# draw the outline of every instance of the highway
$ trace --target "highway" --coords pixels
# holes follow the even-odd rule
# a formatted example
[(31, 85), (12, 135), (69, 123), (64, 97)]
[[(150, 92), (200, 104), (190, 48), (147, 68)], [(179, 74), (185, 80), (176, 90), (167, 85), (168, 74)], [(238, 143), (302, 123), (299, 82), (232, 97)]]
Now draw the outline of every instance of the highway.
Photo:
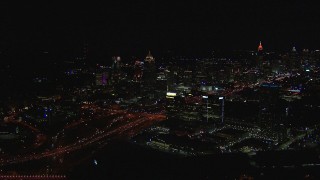
[[(0, 162), (0, 166), (21, 163), (34, 160), (38, 160), (44, 158), (51, 158), (62, 155), (68, 154), (81, 149), (91, 146), (99, 145), (101, 143), (113, 140), (119, 138), (130, 138), (138, 133), (143, 129), (150, 126), (155, 123), (166, 119), (165, 115), (161, 114), (141, 113), (130, 113), (124, 110), (101, 109), (93, 106), (91, 107), (94, 111), (94, 117), (86, 120), (80, 120), (67, 125), (61, 131), (57, 133), (56, 142), (57, 145), (52, 149), (48, 149), (42, 152), (34, 153), (36, 152), (30, 152), (25, 154), (21, 154), (16, 156), (9, 156), (1, 157)], [(64, 134), (68, 134), (68, 131), (73, 131), (76, 129), (80, 132), (88, 130), (87, 136), (75, 139), (71, 138), (72, 144), (67, 136), (61, 136)], [(94, 127), (94, 123), (102, 121), (106, 126), (98, 127)], [(28, 127), (41, 135), (40, 131), (34, 128), (35, 127)], [(18, 122), (18, 121), (12, 120), (12, 116), (10, 121)], [(97, 129), (93, 132), (92, 129)], [(22, 121), (19, 122), (21, 124)]]

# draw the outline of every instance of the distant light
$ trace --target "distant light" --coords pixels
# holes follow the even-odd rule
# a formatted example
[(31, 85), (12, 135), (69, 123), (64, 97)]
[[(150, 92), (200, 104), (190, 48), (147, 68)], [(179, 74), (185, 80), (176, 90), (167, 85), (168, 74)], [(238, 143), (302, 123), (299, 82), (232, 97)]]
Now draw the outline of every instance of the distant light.
[(308, 69), (306, 69), (306, 72), (310, 72), (310, 70)]
[(295, 47), (293, 47), (292, 50), (294, 52), (296, 52), (297, 51)]
[(94, 164), (97, 165), (98, 164), (97, 160), (94, 160)]
[(175, 97), (176, 95), (176, 93), (172, 92), (167, 92), (167, 96), (171, 97)]
[(208, 96), (202, 96), (202, 98), (207, 99), (208, 99)]
[(225, 98), (223, 97), (219, 97), (219, 100), (223, 100)]

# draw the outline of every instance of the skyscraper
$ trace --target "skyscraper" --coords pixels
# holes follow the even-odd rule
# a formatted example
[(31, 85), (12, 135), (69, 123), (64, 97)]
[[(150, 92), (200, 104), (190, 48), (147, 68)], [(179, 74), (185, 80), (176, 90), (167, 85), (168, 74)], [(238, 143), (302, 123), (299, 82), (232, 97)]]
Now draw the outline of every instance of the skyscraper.
[(119, 57), (115, 57), (115, 56), (112, 58), (113, 62), (111, 68), (112, 73), (111, 78), (113, 83), (118, 83), (120, 79), (122, 71), (121, 73), (122, 62), (121, 64), (121, 58)]
[(145, 63), (155, 63), (155, 60), (150, 51), (149, 52), (145, 59)]
[(152, 57), (150, 50), (147, 56), (146, 56), (144, 64), (143, 77), (143, 87), (144, 91), (150, 98), (155, 96), (155, 92), (156, 78), (156, 71), (155, 60), (153, 56)]
[(262, 45), (262, 44), (261, 40), (258, 47), (257, 56), (257, 64), (259, 69), (264, 71), (266, 67), (265, 67), (267, 63), (265, 62), (264, 53), (264, 49)]
[(141, 80), (143, 72), (142, 70), (143, 66), (143, 62), (137, 60), (136, 62), (135, 60), (134, 69), (134, 77), (133, 77), (136, 82), (141, 82)]
[(262, 42), (260, 40), (260, 43), (258, 47), (258, 52), (262, 52), (263, 50)]
[(107, 72), (103, 72), (101, 73), (97, 73), (96, 76), (96, 85), (99, 86), (103, 86), (107, 85), (108, 81), (108, 76)]

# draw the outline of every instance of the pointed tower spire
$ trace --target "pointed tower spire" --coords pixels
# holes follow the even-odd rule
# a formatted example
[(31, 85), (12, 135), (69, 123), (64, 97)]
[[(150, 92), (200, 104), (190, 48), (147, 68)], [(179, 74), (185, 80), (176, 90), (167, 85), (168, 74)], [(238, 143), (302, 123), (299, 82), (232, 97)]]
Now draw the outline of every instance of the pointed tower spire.
[(154, 59), (152, 55), (150, 50), (149, 49), (148, 55), (146, 57), (145, 61), (148, 62), (154, 62)]
[(263, 51), (263, 48), (261, 40), (260, 43), (258, 47), (258, 51)]

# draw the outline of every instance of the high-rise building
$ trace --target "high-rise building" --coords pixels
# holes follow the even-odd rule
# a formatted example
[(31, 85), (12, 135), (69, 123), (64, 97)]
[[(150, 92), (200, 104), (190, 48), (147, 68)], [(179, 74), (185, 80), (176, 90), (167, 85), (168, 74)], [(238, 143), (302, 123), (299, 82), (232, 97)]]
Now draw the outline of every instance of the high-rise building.
[(175, 87), (177, 82), (178, 76), (178, 72), (176, 71), (178, 71), (176, 66), (168, 66), (166, 70), (165, 71), (167, 82), (167, 91), (175, 91)]
[(259, 96), (259, 115), (258, 115), (260, 130), (261, 128), (261, 133), (265, 136), (270, 138), (271, 139), (277, 140), (277, 130), (283, 122), (281, 120), (281, 113), (279, 113), (279, 108), (280, 98), (279, 100), (280, 87), (278, 84), (270, 83), (263, 83), (260, 88), (259, 91), (260, 91)]
[(119, 81), (121, 77), (122, 72), (121, 71), (122, 64), (121, 63), (121, 59), (118, 55), (118, 57), (114, 57), (112, 58), (113, 62), (111, 68), (111, 72), (112, 72), (111, 76), (112, 82), (113, 83), (117, 84)]
[(295, 47), (293, 47), (291, 52), (289, 54), (289, 58), (287, 63), (286, 63), (289, 69), (291, 70), (301, 67), (301, 63), (302, 65), (301, 61), (298, 60), (300, 59), (297, 52), (297, 51)]
[(269, 75), (271, 73), (272, 69), (270, 65), (271, 64), (264, 51), (264, 49), (262, 45), (261, 40), (258, 47), (257, 55), (257, 59), (258, 63), (257, 61), (258, 69), (259, 67), (261, 74), (262, 72), (263, 76), (265, 76)]
[(97, 73), (96, 76), (96, 85), (99, 86), (103, 86), (107, 85), (108, 81), (108, 76), (107, 72), (102, 72), (104, 73)]
[(155, 63), (155, 60), (151, 53), (151, 51), (149, 51), (149, 52), (145, 59), (145, 63)]
[(155, 92), (156, 78), (157, 78), (155, 60), (153, 56), (152, 57), (150, 50), (149, 52), (145, 59), (143, 73), (143, 78), (142, 76), (143, 82), (143, 87), (144, 91), (149, 97), (153, 97), (155, 96)]
[(134, 69), (134, 81), (139, 82), (141, 81), (143, 72), (142, 70), (143, 66), (143, 62), (137, 60), (136, 62), (135, 60)]
[(262, 42), (260, 40), (260, 43), (258, 47), (258, 52), (262, 52), (263, 50)]
[(262, 42), (260, 41), (257, 51), (257, 57), (256, 64), (258, 68), (262, 69), (263, 64), (264, 62), (263, 49)]

